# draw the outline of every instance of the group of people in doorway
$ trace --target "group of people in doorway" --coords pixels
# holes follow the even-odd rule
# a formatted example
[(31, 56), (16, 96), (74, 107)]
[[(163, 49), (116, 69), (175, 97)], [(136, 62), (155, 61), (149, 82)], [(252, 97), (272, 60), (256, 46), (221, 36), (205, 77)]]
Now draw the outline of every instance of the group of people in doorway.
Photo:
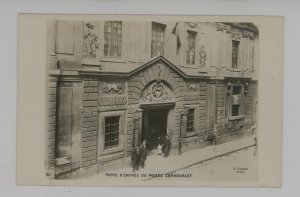
[(169, 156), (169, 152), (171, 147), (171, 143), (170, 139), (168, 135), (164, 136), (166, 137), (159, 137), (158, 142), (159, 142), (157, 146), (158, 155), (163, 155), (165, 158)]
[[(143, 139), (143, 143), (139, 146), (134, 147), (132, 151), (131, 160), (133, 171), (133, 172), (138, 171), (140, 167), (144, 168), (147, 157), (147, 151), (148, 153), (147, 146), (147, 141)], [(158, 155), (163, 155), (165, 158), (169, 156), (169, 154), (171, 146), (171, 142), (169, 137), (168, 134), (164, 137), (159, 137), (158, 139), (158, 143), (157, 147)]]

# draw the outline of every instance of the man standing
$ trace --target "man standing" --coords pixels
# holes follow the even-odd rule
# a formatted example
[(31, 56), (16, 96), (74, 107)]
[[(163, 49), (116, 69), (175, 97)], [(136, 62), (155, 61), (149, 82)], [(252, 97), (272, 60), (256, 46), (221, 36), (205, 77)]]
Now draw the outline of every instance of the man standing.
[(145, 161), (147, 158), (147, 153), (146, 140), (143, 140), (143, 142), (140, 147), (140, 152), (141, 166), (143, 169), (145, 166)]
[(140, 148), (138, 147), (134, 147), (132, 153), (132, 164), (133, 172), (134, 172), (139, 170), (140, 162), (141, 161), (140, 158), (141, 154), (140, 153)]
[(165, 138), (164, 143), (162, 148), (164, 155), (163, 155), (165, 158), (169, 156), (169, 153), (171, 144), (168, 134), (167, 134)]

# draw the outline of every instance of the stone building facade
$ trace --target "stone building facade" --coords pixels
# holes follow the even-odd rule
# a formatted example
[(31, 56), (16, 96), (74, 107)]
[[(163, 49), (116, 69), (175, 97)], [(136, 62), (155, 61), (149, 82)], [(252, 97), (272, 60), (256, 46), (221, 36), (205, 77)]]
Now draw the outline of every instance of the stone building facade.
[(258, 30), (252, 23), (214, 23), (139, 21), (49, 21), (47, 31), (47, 120), (45, 164), (47, 176), (51, 178), (66, 178), (92, 174), (128, 164), (132, 148), (140, 144), (146, 138), (151, 149), (155, 146), (159, 137), (169, 135), (172, 143), (171, 154), (179, 154), (194, 148), (206, 146), (205, 138), (207, 131), (217, 126), (218, 138), (249, 132), (256, 124), (258, 53)]

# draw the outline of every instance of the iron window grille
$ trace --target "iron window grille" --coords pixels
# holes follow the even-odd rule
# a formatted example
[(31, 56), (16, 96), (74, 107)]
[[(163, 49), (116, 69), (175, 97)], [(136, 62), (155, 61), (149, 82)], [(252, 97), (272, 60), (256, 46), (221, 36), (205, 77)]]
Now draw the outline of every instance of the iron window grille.
[(240, 115), (240, 109), (241, 95), (241, 91), (242, 87), (240, 86), (233, 86), (232, 89), (232, 99), (231, 114), (232, 117), (235, 117)]
[(104, 150), (110, 149), (116, 147), (118, 147), (119, 143), (119, 123), (120, 117), (118, 116), (114, 116), (110, 117), (105, 117), (105, 126), (104, 143)]
[(194, 115), (195, 109), (188, 109), (187, 116), (187, 125), (186, 132), (189, 133), (194, 132)]

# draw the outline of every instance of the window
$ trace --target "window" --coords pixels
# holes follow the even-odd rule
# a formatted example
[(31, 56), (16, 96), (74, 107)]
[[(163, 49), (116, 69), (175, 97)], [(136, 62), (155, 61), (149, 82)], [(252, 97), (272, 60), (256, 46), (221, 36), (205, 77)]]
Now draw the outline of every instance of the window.
[[(104, 155), (116, 153), (122, 151), (124, 148), (124, 128), (125, 116), (125, 112), (123, 108), (120, 108), (120, 110), (112, 111), (104, 111), (100, 108), (99, 119), (99, 125), (98, 146), (98, 156), (101, 156), (100, 157)], [(118, 106), (115, 107), (118, 108)]]
[(186, 59), (186, 63), (189, 64), (195, 64), (195, 44), (196, 32), (188, 31), (187, 32), (187, 42)]
[(165, 30), (165, 25), (156, 23), (152, 23), (152, 34), (151, 51), (151, 57), (159, 56), (160, 55), (164, 55), (164, 48)]
[(237, 69), (238, 65), (238, 53), (239, 45), (239, 41), (232, 40), (232, 68)]
[(240, 109), (241, 95), (241, 91), (242, 87), (240, 86), (233, 86), (232, 89), (232, 98), (231, 115), (232, 117), (236, 117), (241, 115)]
[(188, 109), (187, 118), (187, 125), (186, 132), (189, 133), (194, 132), (194, 115), (195, 109)]
[(120, 117), (118, 116), (113, 116), (111, 117), (105, 117), (105, 126), (104, 143), (104, 150), (105, 150), (116, 147), (119, 145), (119, 121)]
[(117, 58), (121, 57), (122, 41), (122, 22), (120, 21), (107, 21), (105, 22), (104, 31), (104, 56), (107, 57), (117, 57)]

